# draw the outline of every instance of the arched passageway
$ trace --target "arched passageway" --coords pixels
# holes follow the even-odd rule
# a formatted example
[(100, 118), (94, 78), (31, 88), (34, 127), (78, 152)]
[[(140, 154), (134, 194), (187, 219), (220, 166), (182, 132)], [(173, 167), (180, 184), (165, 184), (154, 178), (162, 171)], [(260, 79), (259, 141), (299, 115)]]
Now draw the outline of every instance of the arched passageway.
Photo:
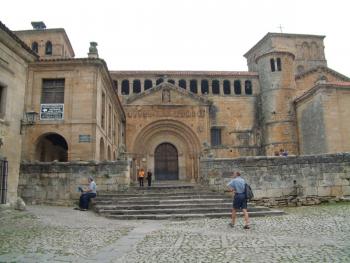
[(36, 160), (38, 160), (42, 162), (51, 162), (56, 160), (60, 162), (67, 162), (68, 160), (68, 145), (64, 137), (56, 133), (49, 133), (41, 136), (37, 141), (35, 154)]

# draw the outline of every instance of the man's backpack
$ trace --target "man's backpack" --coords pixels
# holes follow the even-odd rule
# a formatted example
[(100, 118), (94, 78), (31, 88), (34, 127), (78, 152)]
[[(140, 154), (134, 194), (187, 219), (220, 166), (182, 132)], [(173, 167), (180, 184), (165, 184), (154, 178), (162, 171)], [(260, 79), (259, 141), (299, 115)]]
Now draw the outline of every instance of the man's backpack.
[(253, 199), (254, 197), (253, 191), (252, 190), (249, 184), (246, 183), (245, 186), (245, 191), (246, 199), (249, 200)]

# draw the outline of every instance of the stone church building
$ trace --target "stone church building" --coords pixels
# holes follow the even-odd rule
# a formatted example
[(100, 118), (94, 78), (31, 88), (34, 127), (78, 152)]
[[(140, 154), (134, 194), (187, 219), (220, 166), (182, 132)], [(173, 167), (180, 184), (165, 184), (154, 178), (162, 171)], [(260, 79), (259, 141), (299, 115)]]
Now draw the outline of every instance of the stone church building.
[(324, 36), (299, 34), (268, 33), (244, 54), (248, 65), (248, 71), (115, 71), (108, 69), (106, 63), (98, 57), (97, 44), (92, 41), (87, 58), (75, 58), (74, 51), (64, 29), (48, 29), (43, 22), (35, 22), (32, 30), (11, 31), (1, 24), (1, 36), (5, 35), (28, 53), (22, 62), (25, 72), (25, 91), (24, 102), (19, 99), (18, 104), (23, 103), (23, 113), (37, 113), (36, 120), (29, 123), (16, 124), (22, 130), (14, 135), (3, 132), (11, 115), (7, 116), (8, 102), (15, 98), (7, 96), (11, 87), (4, 75), (8, 74), (4, 68), (10, 63), (5, 49), (0, 49), (0, 77), (1, 104), (0, 127), (5, 147), (1, 147), (0, 154), (9, 158), (9, 164), (17, 166), (12, 177), (18, 178), (18, 165), (10, 161), (6, 137), (17, 138), (21, 143), (21, 158), (22, 162), (81, 161), (112, 161), (127, 157), (130, 161), (130, 180), (135, 181), (138, 168), (152, 171), (156, 180), (181, 180), (191, 182), (199, 182), (201, 158), (235, 158), (245, 156), (272, 156), (281, 149), (288, 151), (289, 155), (309, 155), (350, 151), (350, 79), (328, 67), (324, 49)]

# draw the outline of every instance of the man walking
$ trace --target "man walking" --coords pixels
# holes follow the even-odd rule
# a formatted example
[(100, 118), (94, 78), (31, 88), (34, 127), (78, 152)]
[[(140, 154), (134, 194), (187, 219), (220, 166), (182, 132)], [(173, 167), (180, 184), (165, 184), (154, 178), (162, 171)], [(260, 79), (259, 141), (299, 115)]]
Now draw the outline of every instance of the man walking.
[(230, 191), (233, 192), (233, 196), (234, 196), (233, 200), (232, 217), (232, 221), (229, 225), (232, 227), (234, 227), (236, 220), (237, 215), (237, 211), (238, 209), (242, 209), (244, 216), (245, 226), (244, 224), (244, 229), (250, 229), (249, 224), (249, 216), (247, 210), (247, 201), (245, 191), (245, 180), (241, 177), (239, 172), (233, 172), (233, 179), (229, 182), (228, 186)]

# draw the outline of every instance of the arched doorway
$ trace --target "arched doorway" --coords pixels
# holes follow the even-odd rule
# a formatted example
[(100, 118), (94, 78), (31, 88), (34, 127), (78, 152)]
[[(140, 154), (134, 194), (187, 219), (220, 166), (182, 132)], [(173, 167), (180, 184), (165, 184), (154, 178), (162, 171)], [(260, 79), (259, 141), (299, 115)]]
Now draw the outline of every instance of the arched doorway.
[[(155, 180), (159, 180), (156, 176), (156, 166), (156, 152), (162, 152), (162, 148), (156, 149), (163, 144), (169, 144), (175, 148), (174, 152), (176, 152), (178, 168), (176, 180), (183, 181), (188, 181), (195, 182), (199, 177), (199, 159), (201, 146), (197, 135), (185, 124), (176, 120), (159, 120), (151, 123), (142, 129), (130, 147), (132, 154), (134, 152), (132, 166), (132, 180), (136, 181), (138, 167), (141, 167), (153, 173), (155, 177)], [(167, 179), (159, 179), (162, 180), (169, 180)]]
[(65, 139), (61, 135), (54, 133), (48, 133), (50, 134), (45, 134), (40, 137), (37, 143), (36, 148), (36, 159), (42, 162), (51, 162), (55, 160), (56, 160), (60, 162), (67, 162), (68, 160), (68, 145)]
[(179, 173), (178, 164), (178, 152), (174, 145), (173, 145), (169, 143), (163, 143), (159, 145), (158, 145), (156, 149), (155, 150), (155, 179), (158, 180), (178, 180), (179, 178), (178, 171)]

